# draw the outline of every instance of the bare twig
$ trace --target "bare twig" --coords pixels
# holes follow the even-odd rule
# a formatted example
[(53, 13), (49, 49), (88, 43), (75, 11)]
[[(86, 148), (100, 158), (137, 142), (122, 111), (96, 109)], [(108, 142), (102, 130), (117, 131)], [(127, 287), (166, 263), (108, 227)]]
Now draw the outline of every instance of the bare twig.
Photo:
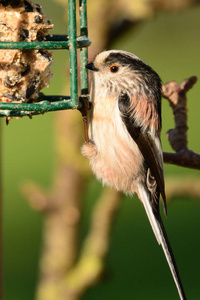
[[(41, 300), (60, 299), (58, 300), (67, 299), (66, 297), (60, 298), (58, 295), (59, 287), (63, 278), (73, 266), (77, 257), (77, 242), (78, 224), (80, 219), (79, 200), (82, 192), (80, 178), (77, 172), (63, 165), (63, 168), (59, 168), (56, 178), (60, 180), (55, 182), (57, 183), (48, 199), (49, 205), (45, 205), (45, 209), (41, 209), (45, 214), (45, 219), (43, 231), (43, 242), (42, 253), (40, 263), (40, 279), (38, 287), (36, 299)], [(29, 186), (29, 193), (27, 193), (28, 199), (33, 207), (40, 210), (37, 197), (40, 194), (39, 201), (47, 198), (48, 197), (39, 190), (37, 191), (36, 186)]]
[[(40, 263), (40, 275), (36, 297), (37, 300), (62, 300), (67, 298), (58, 298), (58, 289), (63, 279), (69, 271), (74, 266), (78, 253), (78, 238), (80, 214), (80, 206), (81, 196), (83, 192), (83, 180), (82, 173), (86, 176), (86, 165), (80, 154), (80, 146), (83, 142), (82, 139), (82, 129), (79, 123), (80, 119), (79, 113), (71, 111), (66, 114), (66, 112), (60, 112), (56, 114), (56, 134), (55, 151), (57, 155), (57, 161), (54, 178), (53, 186), (48, 193), (44, 191), (35, 184), (29, 183), (24, 186), (23, 191), (32, 207), (44, 214), (43, 241)], [(74, 128), (76, 128), (76, 134), (74, 134)]]
[(187, 144), (187, 132), (188, 128), (187, 123), (187, 99), (186, 94), (193, 86), (197, 82), (197, 77), (194, 76), (184, 80), (179, 86), (176, 82), (172, 81), (162, 86), (162, 91), (163, 97), (169, 100), (170, 106), (172, 107), (175, 123), (175, 128), (168, 130), (167, 135), (168, 135), (168, 139), (172, 147), (176, 153), (163, 153), (164, 157), (164, 162), (167, 163), (174, 164), (190, 168), (200, 169), (200, 155), (188, 149)]
[(168, 164), (173, 164), (179, 166), (195, 169), (200, 169), (200, 155), (188, 149), (185, 149), (176, 153), (172, 153), (164, 152), (163, 154), (164, 158), (164, 162)]
[[(102, 273), (104, 269), (104, 260), (108, 250), (110, 241), (110, 232), (114, 217), (116, 216), (116, 211), (118, 210), (120, 202), (120, 193), (114, 190), (108, 188), (104, 190), (102, 195), (98, 201), (94, 209), (92, 217), (91, 226), (88, 235), (85, 240), (84, 243), (80, 258), (77, 263), (71, 271), (65, 277), (62, 283), (60, 292), (61, 294), (59, 299), (76, 300), (80, 299), (80, 297), (88, 288), (96, 283)], [(63, 298), (64, 294), (66, 298)]]
[(48, 195), (37, 185), (33, 182), (30, 181), (28, 182), (29, 181), (25, 182), (21, 188), (21, 191), (22, 193), (27, 199), (31, 208), (39, 212), (43, 213), (49, 210), (50, 203), (48, 197)]
[(170, 175), (172, 176), (167, 176), (165, 177), (166, 189), (166, 195), (167, 201), (170, 201), (172, 198), (177, 197), (180, 199), (183, 198), (192, 199), (190, 198), (199, 200), (200, 198), (200, 189), (199, 178), (190, 175), (186, 176), (176, 177), (178, 176), (174, 176)]

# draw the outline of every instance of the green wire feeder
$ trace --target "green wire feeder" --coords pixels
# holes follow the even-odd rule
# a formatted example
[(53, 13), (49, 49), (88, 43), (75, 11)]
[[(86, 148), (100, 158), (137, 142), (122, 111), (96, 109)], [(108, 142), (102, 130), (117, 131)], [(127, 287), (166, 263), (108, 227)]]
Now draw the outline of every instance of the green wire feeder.
[[(87, 48), (92, 42), (88, 39), (87, 26), (87, 7), (86, 0), (80, 0), (79, 3), (80, 36), (77, 36), (76, 19), (76, 0), (68, 0), (68, 35), (57, 35), (47, 36), (45, 41), (31, 42), (0, 42), (0, 49), (25, 49), (29, 50), (32, 49), (38, 50), (43, 49), (54, 50), (67, 49), (69, 52), (70, 80), (70, 96), (55, 96), (53, 95), (47, 96), (42, 93), (40, 93), (38, 98), (35, 103), (14, 103), (0, 102), (0, 117), (19, 117), (36, 115), (37, 114), (42, 114), (46, 112), (53, 111), (71, 109), (80, 109), (84, 107), (85, 99), (88, 100), (88, 80), (87, 69), (84, 68), (87, 63), (88, 52)], [(80, 66), (81, 96), (78, 98), (77, 59), (77, 49), (80, 49)]]

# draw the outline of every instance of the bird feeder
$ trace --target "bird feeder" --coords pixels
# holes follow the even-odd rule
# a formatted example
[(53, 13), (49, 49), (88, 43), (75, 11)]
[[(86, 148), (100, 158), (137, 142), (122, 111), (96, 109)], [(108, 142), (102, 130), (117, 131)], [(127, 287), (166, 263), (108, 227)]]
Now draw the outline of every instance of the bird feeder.
[[(76, 16), (76, 0), (68, 0), (68, 35), (46, 35), (41, 41), (38, 37), (37, 41), (26, 41), (27, 30), (24, 30), (20, 41), (0, 41), (0, 49), (6, 49), (6, 51), (18, 49), (24, 52), (22, 53), (28, 53), (28, 51), (35, 50), (39, 51), (38, 53), (44, 56), (47, 51), (65, 49), (69, 52), (70, 84), (70, 95), (65, 96), (61, 95), (45, 95), (42, 93), (38, 93), (38, 97), (30, 103), (29, 102), (17, 101), (3, 102), (0, 98), (0, 116), (8, 118), (11, 117), (17, 117), (30, 116), (38, 114), (42, 114), (51, 111), (74, 109), (80, 109), (83, 105), (82, 99), (87, 98), (88, 90), (88, 83), (87, 70), (84, 68), (87, 63), (87, 48), (91, 43), (87, 35), (87, 9), (86, 0), (79, 0), (79, 17)], [(78, 82), (77, 59), (77, 54), (78, 48), (80, 51), (80, 86), (81, 96), (78, 95)], [(76, 21), (78, 17), (80, 24), (80, 34), (77, 36), (77, 26)], [(9, 85), (15, 84), (14, 81), (5, 80), (5, 84)], [(41, 22), (36, 14), (35, 17), (35, 22), (39, 24)], [(9, 1), (1, 0), (4, 6), (8, 5)], [(16, 3), (21, 1), (11, 1), (13, 4), (13, 10), (15, 8)], [(25, 4), (29, 10), (30, 1), (27, 0)], [(1, 19), (0, 21), (0, 25), (5, 25)], [(34, 8), (36, 12), (39, 8)]]

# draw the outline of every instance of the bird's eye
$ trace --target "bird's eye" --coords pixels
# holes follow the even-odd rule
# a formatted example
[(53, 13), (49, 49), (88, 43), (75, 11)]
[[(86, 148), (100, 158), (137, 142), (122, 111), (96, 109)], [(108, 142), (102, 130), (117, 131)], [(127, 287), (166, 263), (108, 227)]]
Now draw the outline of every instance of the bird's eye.
[(114, 73), (118, 72), (119, 67), (117, 66), (119, 65), (114, 64), (110, 66), (110, 70), (113, 74)]

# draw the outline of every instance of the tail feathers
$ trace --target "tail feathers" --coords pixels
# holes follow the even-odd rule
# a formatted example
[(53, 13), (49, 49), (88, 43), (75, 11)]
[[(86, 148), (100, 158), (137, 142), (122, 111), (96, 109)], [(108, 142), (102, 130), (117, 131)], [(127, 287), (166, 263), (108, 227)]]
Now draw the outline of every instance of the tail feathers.
[(146, 212), (153, 231), (157, 240), (159, 245), (161, 245), (163, 250), (170, 269), (175, 283), (181, 300), (186, 300), (186, 296), (183, 287), (178, 270), (176, 263), (166, 232), (160, 216), (159, 214), (155, 215), (152, 208), (149, 194), (146, 191), (144, 187), (140, 186), (139, 186), (138, 190), (139, 194), (139, 196), (144, 206)]

